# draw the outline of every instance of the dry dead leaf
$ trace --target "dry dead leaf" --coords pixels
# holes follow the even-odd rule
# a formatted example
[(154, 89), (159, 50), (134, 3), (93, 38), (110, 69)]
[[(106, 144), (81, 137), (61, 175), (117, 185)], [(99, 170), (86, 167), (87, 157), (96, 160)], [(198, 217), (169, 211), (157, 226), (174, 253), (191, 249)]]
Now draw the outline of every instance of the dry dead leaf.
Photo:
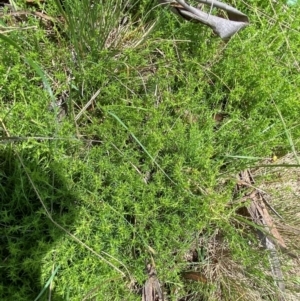
[(247, 209), (250, 215), (255, 223), (262, 226), (266, 228), (266, 229), (270, 234), (270, 239), (272, 239), (276, 245), (278, 245), (280, 248), (287, 249), (287, 247), (282, 237), (278, 231), (273, 221), (273, 220), (268, 211), (265, 204), (265, 198), (261, 190), (253, 186), (255, 182), (250, 170), (246, 170), (239, 173), (239, 180), (237, 186), (238, 191), (243, 188), (252, 188), (251, 192), (246, 194), (246, 197), (251, 200), (251, 204)]
[(148, 264), (147, 267), (148, 279), (145, 283), (143, 287), (142, 296), (142, 301), (167, 301), (164, 298), (160, 282), (159, 282), (154, 264)]
[(191, 271), (187, 272), (183, 272), (182, 275), (183, 278), (189, 280), (191, 280), (203, 283), (207, 283), (207, 279), (204, 275), (199, 272), (194, 271)]
[(248, 213), (251, 217), (254, 223), (258, 225), (263, 227), (265, 231), (258, 230), (258, 233), (265, 248), (269, 250), (270, 254), (270, 260), (271, 268), (273, 275), (275, 281), (280, 291), (279, 300), (283, 300), (281, 295), (285, 290), (285, 285), (282, 272), (279, 258), (276, 250), (276, 246), (286, 250), (287, 247), (282, 237), (278, 231), (273, 220), (269, 214), (267, 209), (265, 205), (265, 200), (262, 191), (259, 189), (254, 187), (255, 182), (250, 170), (246, 170), (241, 172), (238, 176), (239, 180), (237, 186), (237, 190), (244, 188), (252, 188), (251, 192), (246, 194), (246, 198), (251, 200), (250, 204), (247, 208)]
[[(235, 8), (216, 0), (196, 0), (202, 5), (198, 5), (198, 7), (194, 7), (186, 2), (182, 0), (159, 0), (160, 3), (167, 5), (169, 5), (171, 11), (176, 14), (180, 16), (186, 20), (200, 23), (204, 24), (212, 29), (218, 36), (227, 41), (229, 39), (236, 33), (250, 24), (247, 16)], [(216, 8), (224, 12), (224, 14), (220, 14), (217, 16), (211, 14), (212, 8)], [(205, 12), (202, 8), (206, 6), (209, 10), (209, 12)], [(227, 14), (227, 18), (224, 18), (225, 13)]]

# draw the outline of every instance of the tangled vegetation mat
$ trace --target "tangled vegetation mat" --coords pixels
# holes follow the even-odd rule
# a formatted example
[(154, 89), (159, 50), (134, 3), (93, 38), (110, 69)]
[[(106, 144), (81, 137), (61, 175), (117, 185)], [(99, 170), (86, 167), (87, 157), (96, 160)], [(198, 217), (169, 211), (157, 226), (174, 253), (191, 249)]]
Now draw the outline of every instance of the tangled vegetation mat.
[[(55, 0), (0, 1), (0, 289), (0, 300), (142, 300), (146, 301), (169, 300), (179, 301), (222, 300), (299, 300), (300, 283), (299, 260), (299, 180), (300, 114), (299, 89), (300, 7), (296, 2), (276, 1), (226, 1), (227, 7), (214, 0), (203, 6), (203, 1), (109, 0), (105, 1)], [(224, 38), (222, 28), (214, 26), (221, 20), (227, 24), (240, 21), (243, 26)], [(229, 16), (233, 8), (240, 13)]]

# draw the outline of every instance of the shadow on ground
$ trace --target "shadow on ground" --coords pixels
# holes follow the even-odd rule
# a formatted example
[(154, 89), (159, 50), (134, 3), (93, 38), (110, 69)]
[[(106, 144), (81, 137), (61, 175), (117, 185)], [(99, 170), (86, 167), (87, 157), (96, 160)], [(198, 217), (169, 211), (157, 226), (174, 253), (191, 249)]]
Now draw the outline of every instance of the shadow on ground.
[[(46, 216), (45, 211), (14, 150), (17, 145), (0, 145), (0, 252), (1, 259), (0, 276), (0, 299), (4, 301), (9, 300), (35, 300), (52, 274), (46, 270), (47, 280), (41, 279), (44, 255), (52, 250), (63, 234)], [(55, 221), (67, 228), (72, 225), (75, 218), (76, 210), (75, 205), (76, 197), (68, 188), (64, 177), (56, 164), (49, 154), (45, 154), (49, 166), (42, 168), (39, 159), (34, 158), (30, 150), (21, 150), (20, 154), (24, 163), (42, 198)], [(49, 288), (39, 300), (48, 300)], [(53, 291), (51, 295), (51, 300), (61, 300)], [(53, 257), (53, 263), (47, 263), (55, 269), (58, 264)]]

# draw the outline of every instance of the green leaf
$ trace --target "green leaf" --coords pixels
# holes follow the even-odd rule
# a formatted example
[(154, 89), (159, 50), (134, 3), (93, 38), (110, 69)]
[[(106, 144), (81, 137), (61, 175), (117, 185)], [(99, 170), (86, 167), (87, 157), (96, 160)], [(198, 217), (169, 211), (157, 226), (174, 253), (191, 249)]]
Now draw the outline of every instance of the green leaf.
[(58, 265), (54, 271), (52, 273), (50, 277), (43, 288), (39, 294), (34, 300), (35, 301), (39, 300), (42, 295), (43, 295), (45, 291), (49, 286), (53, 280), (60, 267), (60, 265)]

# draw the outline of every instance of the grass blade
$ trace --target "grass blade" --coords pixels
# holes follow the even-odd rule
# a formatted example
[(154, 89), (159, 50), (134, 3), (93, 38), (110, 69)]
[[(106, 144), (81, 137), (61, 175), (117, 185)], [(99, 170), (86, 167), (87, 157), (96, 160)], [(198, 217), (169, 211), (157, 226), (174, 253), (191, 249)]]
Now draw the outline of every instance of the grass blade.
[(118, 116), (113, 113), (109, 111), (107, 113), (117, 120), (131, 135), (133, 138), (140, 146), (148, 156), (159, 169), (171, 182), (177, 186), (177, 183), (172, 180), (168, 174), (164, 171), (160, 165), (156, 162), (154, 157), (149, 153), (145, 147), (139, 140), (129, 129), (120, 119)]
[(54, 271), (52, 273), (50, 277), (43, 288), (39, 294), (34, 300), (35, 301), (39, 300), (41, 296), (42, 296), (53, 280), (58, 271), (60, 267), (60, 265), (58, 265)]
[(259, 157), (248, 156), (236, 155), (225, 155), (225, 157), (232, 158), (240, 159), (255, 160), (264, 160), (267, 158)]
[(274, 100), (273, 101), (274, 105), (276, 109), (284, 127), (284, 130), (286, 134), (288, 140), (293, 153), (298, 164), (299, 166), (300, 162), (300, 161), (297, 154), (293, 140), (290, 132), (287, 128), (286, 124), (282, 115)]
[(54, 2), (57, 7), (59, 11), (62, 15), (66, 22), (69, 23), (69, 20), (67, 15), (62, 5), (60, 0), (54, 0)]
[[(52, 89), (47, 78), (46, 72), (35, 62), (29, 58), (25, 55), (24, 54), (24, 59), (27, 64), (35, 71), (42, 80), (44, 87), (48, 93), (52, 101), (56, 100), (55, 99)], [(15, 48), (21, 53), (23, 52), (23, 49), (13, 40), (5, 35), (4, 35), (0, 33), (0, 39), (9, 44)]]

